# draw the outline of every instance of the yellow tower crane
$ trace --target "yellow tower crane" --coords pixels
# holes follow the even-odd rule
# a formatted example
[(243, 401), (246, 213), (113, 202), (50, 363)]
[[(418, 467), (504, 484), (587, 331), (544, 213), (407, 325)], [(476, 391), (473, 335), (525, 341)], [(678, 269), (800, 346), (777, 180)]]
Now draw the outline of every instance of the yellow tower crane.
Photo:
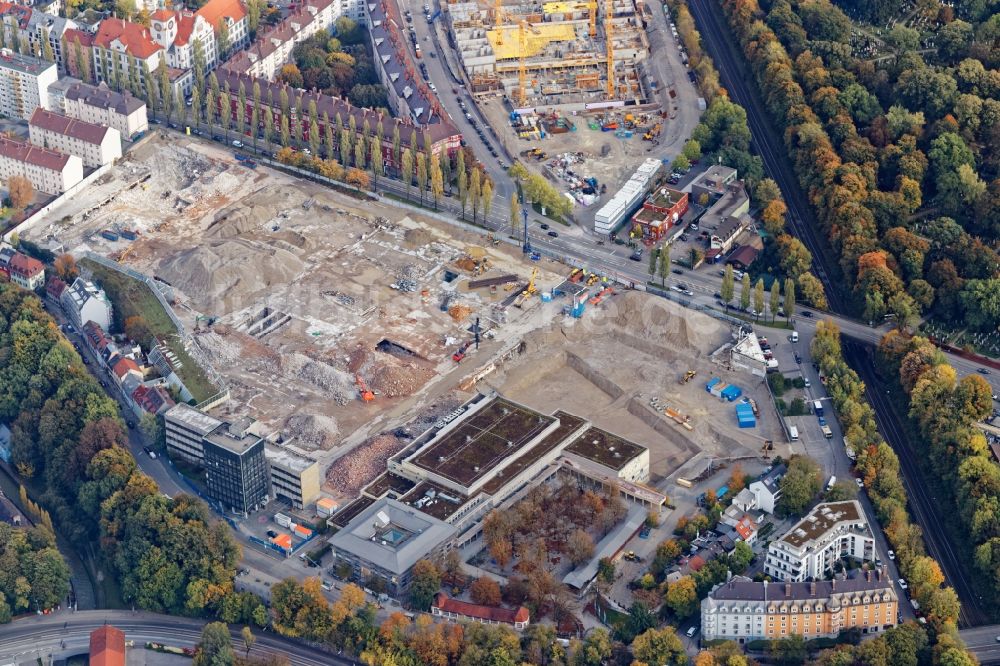
[(597, 22), (597, 13), (598, 5), (597, 0), (589, 0), (588, 4), (589, 14), (589, 32), (591, 39), (596, 38), (597, 32), (596, 24)]
[(614, 9), (613, 0), (606, 0), (604, 23), (606, 38), (607, 64), (607, 94), (609, 99), (613, 99), (615, 95), (614, 66), (613, 31), (613, 19)]
[[(537, 35), (541, 33), (524, 19), (515, 18), (506, 12), (502, 6), (502, 0), (496, 0), (493, 9), (497, 45), (503, 45), (503, 37), (504, 33), (503, 26), (505, 21), (509, 23), (516, 23), (518, 27), (518, 88), (517, 101), (521, 106), (525, 106), (527, 102), (526, 89), (527, 70), (526, 66), (527, 42), (527, 30)], [(597, 0), (590, 0), (596, 4)]]

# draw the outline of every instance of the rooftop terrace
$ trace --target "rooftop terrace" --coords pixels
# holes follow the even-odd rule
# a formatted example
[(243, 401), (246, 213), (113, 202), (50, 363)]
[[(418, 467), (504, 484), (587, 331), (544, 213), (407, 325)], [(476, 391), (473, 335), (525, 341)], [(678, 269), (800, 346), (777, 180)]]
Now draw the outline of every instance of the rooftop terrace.
[(615, 471), (621, 470), (627, 463), (647, 449), (599, 428), (592, 426), (566, 448), (566, 452), (571, 453), (604, 466)]
[(857, 500), (840, 502), (819, 504), (787, 533), (781, 540), (796, 548), (800, 548), (807, 543), (820, 537), (841, 523), (854, 522), (864, 522)]
[(527, 445), (544, 430), (555, 422), (554, 418), (526, 408), (502, 398), (497, 397), (466, 419), (412, 460), (413, 464), (464, 486), (469, 486), (496, 467), (499, 463)]

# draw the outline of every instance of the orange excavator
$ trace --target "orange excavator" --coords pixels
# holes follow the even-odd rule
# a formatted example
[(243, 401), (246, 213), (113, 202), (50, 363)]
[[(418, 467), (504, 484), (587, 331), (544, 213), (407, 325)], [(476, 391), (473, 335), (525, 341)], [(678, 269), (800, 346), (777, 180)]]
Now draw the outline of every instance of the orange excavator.
[(360, 375), (356, 375), (355, 381), (359, 391), (360, 398), (366, 403), (374, 400), (374, 394), (368, 387), (365, 381)]

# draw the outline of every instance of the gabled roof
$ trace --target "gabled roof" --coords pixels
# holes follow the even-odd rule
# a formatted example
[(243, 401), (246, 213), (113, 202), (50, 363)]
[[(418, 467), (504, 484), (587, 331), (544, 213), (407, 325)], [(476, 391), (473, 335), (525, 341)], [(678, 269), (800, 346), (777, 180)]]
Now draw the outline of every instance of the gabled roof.
[(66, 166), (70, 159), (69, 155), (34, 146), (25, 142), (7, 137), (0, 136), (0, 155), (46, 169), (61, 172)]
[(751, 538), (757, 529), (756, 525), (749, 515), (745, 515), (735, 524), (734, 528), (741, 538), (745, 541)]
[(6, 17), (10, 16), (22, 31), (27, 28), (33, 12), (31, 8), (23, 5), (7, 2), (0, 2), (0, 16)]
[(435, 597), (433, 607), (438, 608), (445, 612), (492, 622), (498, 622), (510, 624), (527, 622), (530, 616), (528, 609), (522, 606), (515, 610), (506, 608), (486, 606), (462, 601), (450, 598), (446, 594), (439, 592)]
[(159, 387), (148, 387), (144, 385), (140, 385), (133, 391), (132, 396), (133, 400), (143, 409), (147, 412), (155, 415), (159, 413), (162, 409), (171, 407), (175, 404), (173, 400), (166, 391)]
[(75, 119), (37, 107), (32, 114), (29, 125), (95, 145), (101, 145), (111, 130), (109, 127), (98, 125)]
[(28, 277), (32, 277), (44, 271), (44, 265), (38, 260), (18, 252), (9, 262), (9, 267), (12, 274), (14, 273)]
[(93, 46), (95, 36), (93, 34), (86, 31), (74, 28), (70, 28), (64, 32), (63, 37), (67, 44), (71, 47), (78, 41), (82, 47), (89, 47)]
[(217, 30), (220, 20), (225, 19), (229, 19), (235, 22), (247, 17), (247, 12), (240, 0), (210, 0), (196, 12), (201, 16), (212, 26), (213, 30)]
[(74, 101), (80, 101), (84, 104), (92, 107), (111, 110), (121, 115), (128, 115), (144, 107), (145, 103), (127, 91), (120, 93), (113, 91), (102, 81), (97, 87), (81, 82), (74, 82), (66, 89), (65, 98)]
[(783, 464), (774, 467), (753, 483), (760, 483), (773, 495), (778, 493), (780, 489), (779, 483), (788, 468)]
[(162, 48), (152, 39), (148, 29), (140, 25), (115, 18), (107, 18), (100, 22), (98, 31), (94, 39), (94, 44), (108, 50), (112, 43), (117, 40), (122, 43), (128, 53), (141, 60), (146, 60)]
[(121, 358), (114, 364), (113, 369), (114, 374), (120, 379), (130, 372), (134, 371), (141, 374), (141, 370), (137, 364), (130, 358)]
[(125, 666), (125, 637), (124, 632), (110, 625), (105, 625), (91, 632), (90, 641), (89, 662), (91, 666)]

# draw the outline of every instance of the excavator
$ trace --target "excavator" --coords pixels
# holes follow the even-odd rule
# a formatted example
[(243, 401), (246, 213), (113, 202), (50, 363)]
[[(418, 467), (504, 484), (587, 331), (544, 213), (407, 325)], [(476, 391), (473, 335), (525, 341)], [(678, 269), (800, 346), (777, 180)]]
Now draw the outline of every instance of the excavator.
[(538, 293), (535, 284), (535, 282), (539, 272), (537, 268), (534, 268), (528, 283), (526, 287), (514, 302), (514, 306), (519, 308), (522, 307), (524, 302), (530, 297)]
[(697, 371), (693, 370), (689, 370), (685, 372), (683, 377), (681, 381), (682, 384), (685, 384), (695, 377)]
[(366, 403), (374, 400), (374, 392), (369, 389), (364, 379), (358, 374), (355, 378), (356, 384), (359, 390), (359, 396)]

